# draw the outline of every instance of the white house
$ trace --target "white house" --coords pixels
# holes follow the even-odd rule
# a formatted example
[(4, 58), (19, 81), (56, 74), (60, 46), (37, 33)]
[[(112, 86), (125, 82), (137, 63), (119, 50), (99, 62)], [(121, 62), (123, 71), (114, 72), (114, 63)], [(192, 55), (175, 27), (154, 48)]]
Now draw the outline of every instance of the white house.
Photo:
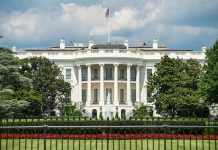
[[(159, 62), (162, 56), (167, 55), (172, 58), (176, 58), (178, 57), (185, 60), (192, 58), (198, 61), (202, 64), (204, 63), (205, 55), (205, 47), (203, 47), (201, 51), (183, 50), (177, 50), (158, 45), (158, 40), (154, 38), (151, 44), (143, 44), (135, 46), (129, 46), (127, 39), (123, 44), (96, 44), (92, 41), (89, 41), (88, 45), (81, 43), (76, 43), (69, 46), (65, 45), (65, 41), (63, 37), (60, 40), (60, 45), (52, 47), (48, 49), (28, 49), (21, 51), (17, 51), (16, 54), (19, 58), (24, 58), (36, 56), (42, 56), (54, 61), (57, 65), (61, 67), (64, 79), (71, 84), (72, 89), (71, 92), (71, 102), (74, 104), (88, 116), (95, 116), (99, 117), (99, 113), (102, 112), (103, 116), (107, 117), (108, 107), (110, 108), (110, 116), (115, 116), (116, 111), (120, 117), (127, 116), (125, 117), (131, 116), (134, 110), (141, 105), (145, 105), (149, 108), (153, 109), (153, 105), (151, 99), (151, 94), (147, 92), (147, 81), (150, 76), (155, 70), (154, 65)], [(16, 51), (15, 47), (12, 51)]]

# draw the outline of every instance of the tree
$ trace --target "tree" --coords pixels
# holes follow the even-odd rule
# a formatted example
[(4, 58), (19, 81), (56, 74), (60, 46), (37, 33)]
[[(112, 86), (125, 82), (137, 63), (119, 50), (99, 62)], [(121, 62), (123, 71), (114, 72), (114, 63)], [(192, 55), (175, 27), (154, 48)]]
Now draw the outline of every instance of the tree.
[(14, 99), (10, 100), (6, 100), (0, 101), (0, 106), (1, 114), (4, 116), (15, 116), (13, 117), (23, 116), (29, 105), (29, 102), (28, 102), (24, 100), (21, 100)]
[[(19, 63), (19, 59), (15, 57), (14, 56), (13, 54), (9, 49), (5, 48), (0, 48), (0, 112), (2, 116), (6, 116), (25, 115), (31, 115), (33, 114), (27, 110), (31, 110), (32, 109), (28, 109), (32, 104), (33, 99), (32, 98), (33, 94), (36, 100), (38, 100), (37, 95), (35, 92), (30, 92), (32, 88), (31, 79), (28, 78), (22, 75), (19, 71), (20, 64)], [(22, 91), (29, 94), (24, 95), (20, 94), (23, 93), (20, 91)]]
[(32, 79), (33, 89), (39, 93), (41, 93), (40, 94), (42, 98), (42, 109), (43, 113), (48, 113), (48, 114), (52, 111), (59, 110), (62, 115), (63, 111), (66, 105), (70, 103), (69, 93), (70, 95), (70, 84), (64, 81), (61, 77), (62, 77), (60, 69), (55, 63), (46, 58), (42, 57), (34, 57), (32, 58), (28, 58), (21, 60), (22, 66), (21, 70), (20, 70), (23, 75), (27, 77)]
[(64, 111), (65, 115), (70, 116), (78, 116), (76, 117), (82, 116), (82, 115), (81, 111), (77, 110), (76, 107), (76, 106), (69, 104), (70, 105), (66, 105), (64, 110), (65, 112)]
[(134, 110), (133, 116), (135, 117), (139, 117), (137, 118), (148, 116), (149, 114), (147, 110), (147, 107), (146, 106), (143, 106), (139, 107), (135, 112)]
[(218, 104), (218, 38), (217, 40), (213, 46), (213, 48), (207, 49), (206, 53), (205, 64), (203, 68), (203, 74), (201, 78), (201, 93), (203, 98), (207, 103), (211, 105), (212, 104)]
[(181, 59), (169, 58), (168, 56), (164, 56), (159, 63), (155, 64), (156, 71), (151, 77), (148, 83), (148, 88), (153, 94), (153, 99), (157, 112), (161, 114), (161, 115), (165, 114), (169, 116), (173, 116), (177, 115), (182, 116), (187, 116), (196, 115), (196, 111), (204, 106), (203, 102), (200, 100), (199, 87), (199, 83), (201, 72), (201, 65), (196, 61), (192, 59), (186, 61), (186, 62)]

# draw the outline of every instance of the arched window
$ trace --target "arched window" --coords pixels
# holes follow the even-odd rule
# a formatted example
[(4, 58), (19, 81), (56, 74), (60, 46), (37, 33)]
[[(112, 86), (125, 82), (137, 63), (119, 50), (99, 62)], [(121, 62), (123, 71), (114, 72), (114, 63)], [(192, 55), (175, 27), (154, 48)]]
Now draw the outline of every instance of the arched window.
[(98, 110), (94, 109), (92, 111), (92, 118), (97, 118), (97, 111)]
[(126, 118), (126, 113), (125, 109), (122, 109), (121, 112), (121, 118), (124, 118), (122, 119)]

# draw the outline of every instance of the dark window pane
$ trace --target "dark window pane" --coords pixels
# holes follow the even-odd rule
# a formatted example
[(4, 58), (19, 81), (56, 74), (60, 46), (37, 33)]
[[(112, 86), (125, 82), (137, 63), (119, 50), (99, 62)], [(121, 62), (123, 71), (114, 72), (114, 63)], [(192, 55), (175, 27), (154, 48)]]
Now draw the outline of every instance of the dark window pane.
[(86, 89), (82, 89), (82, 102), (86, 102), (86, 100), (87, 90)]
[(131, 98), (133, 103), (137, 102), (136, 101), (136, 89), (131, 89)]
[(132, 67), (131, 68), (131, 81), (136, 81), (136, 67), (134, 66)]
[(147, 69), (147, 80), (149, 80), (152, 74), (152, 69)]
[(70, 81), (71, 77), (71, 69), (66, 69), (66, 79), (69, 79)]
[(152, 94), (148, 89), (147, 91), (147, 102), (150, 103), (152, 102)]

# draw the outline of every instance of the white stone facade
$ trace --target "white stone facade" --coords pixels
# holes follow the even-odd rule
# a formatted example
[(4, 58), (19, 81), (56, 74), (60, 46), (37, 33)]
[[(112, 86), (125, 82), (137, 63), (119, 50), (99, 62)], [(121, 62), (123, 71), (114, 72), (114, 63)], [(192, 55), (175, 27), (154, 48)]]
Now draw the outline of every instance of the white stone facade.
[[(205, 57), (205, 51), (179, 50), (175, 50), (164, 47), (158, 47), (157, 43), (153, 44), (156, 46), (144, 45), (130, 47), (127, 42), (123, 45), (97, 45), (93, 42), (88, 46), (84, 46), (83, 44), (71, 46), (65, 46), (63, 37), (61, 40), (60, 46), (42, 50), (38, 49), (29, 49), (22, 51), (17, 51), (16, 55), (20, 58), (24, 58), (36, 56), (43, 56), (53, 61), (62, 68), (63, 76), (65, 80), (71, 84), (71, 97), (72, 103), (76, 105), (80, 109), (84, 111), (84, 114), (90, 117), (95, 116), (99, 117), (101, 111), (104, 117), (106, 114), (106, 101), (108, 90), (111, 90), (111, 104), (112, 116), (115, 116), (116, 112), (118, 112), (119, 117), (128, 116), (132, 115), (133, 110), (134, 110), (141, 105), (145, 105), (149, 107), (153, 107), (149, 93), (147, 93), (147, 81), (151, 73), (155, 71), (154, 64), (159, 62), (162, 56), (167, 55), (172, 58), (180, 58), (186, 60), (191, 58), (196, 60), (203, 64)], [(154, 42), (157, 42), (156, 38)]]

